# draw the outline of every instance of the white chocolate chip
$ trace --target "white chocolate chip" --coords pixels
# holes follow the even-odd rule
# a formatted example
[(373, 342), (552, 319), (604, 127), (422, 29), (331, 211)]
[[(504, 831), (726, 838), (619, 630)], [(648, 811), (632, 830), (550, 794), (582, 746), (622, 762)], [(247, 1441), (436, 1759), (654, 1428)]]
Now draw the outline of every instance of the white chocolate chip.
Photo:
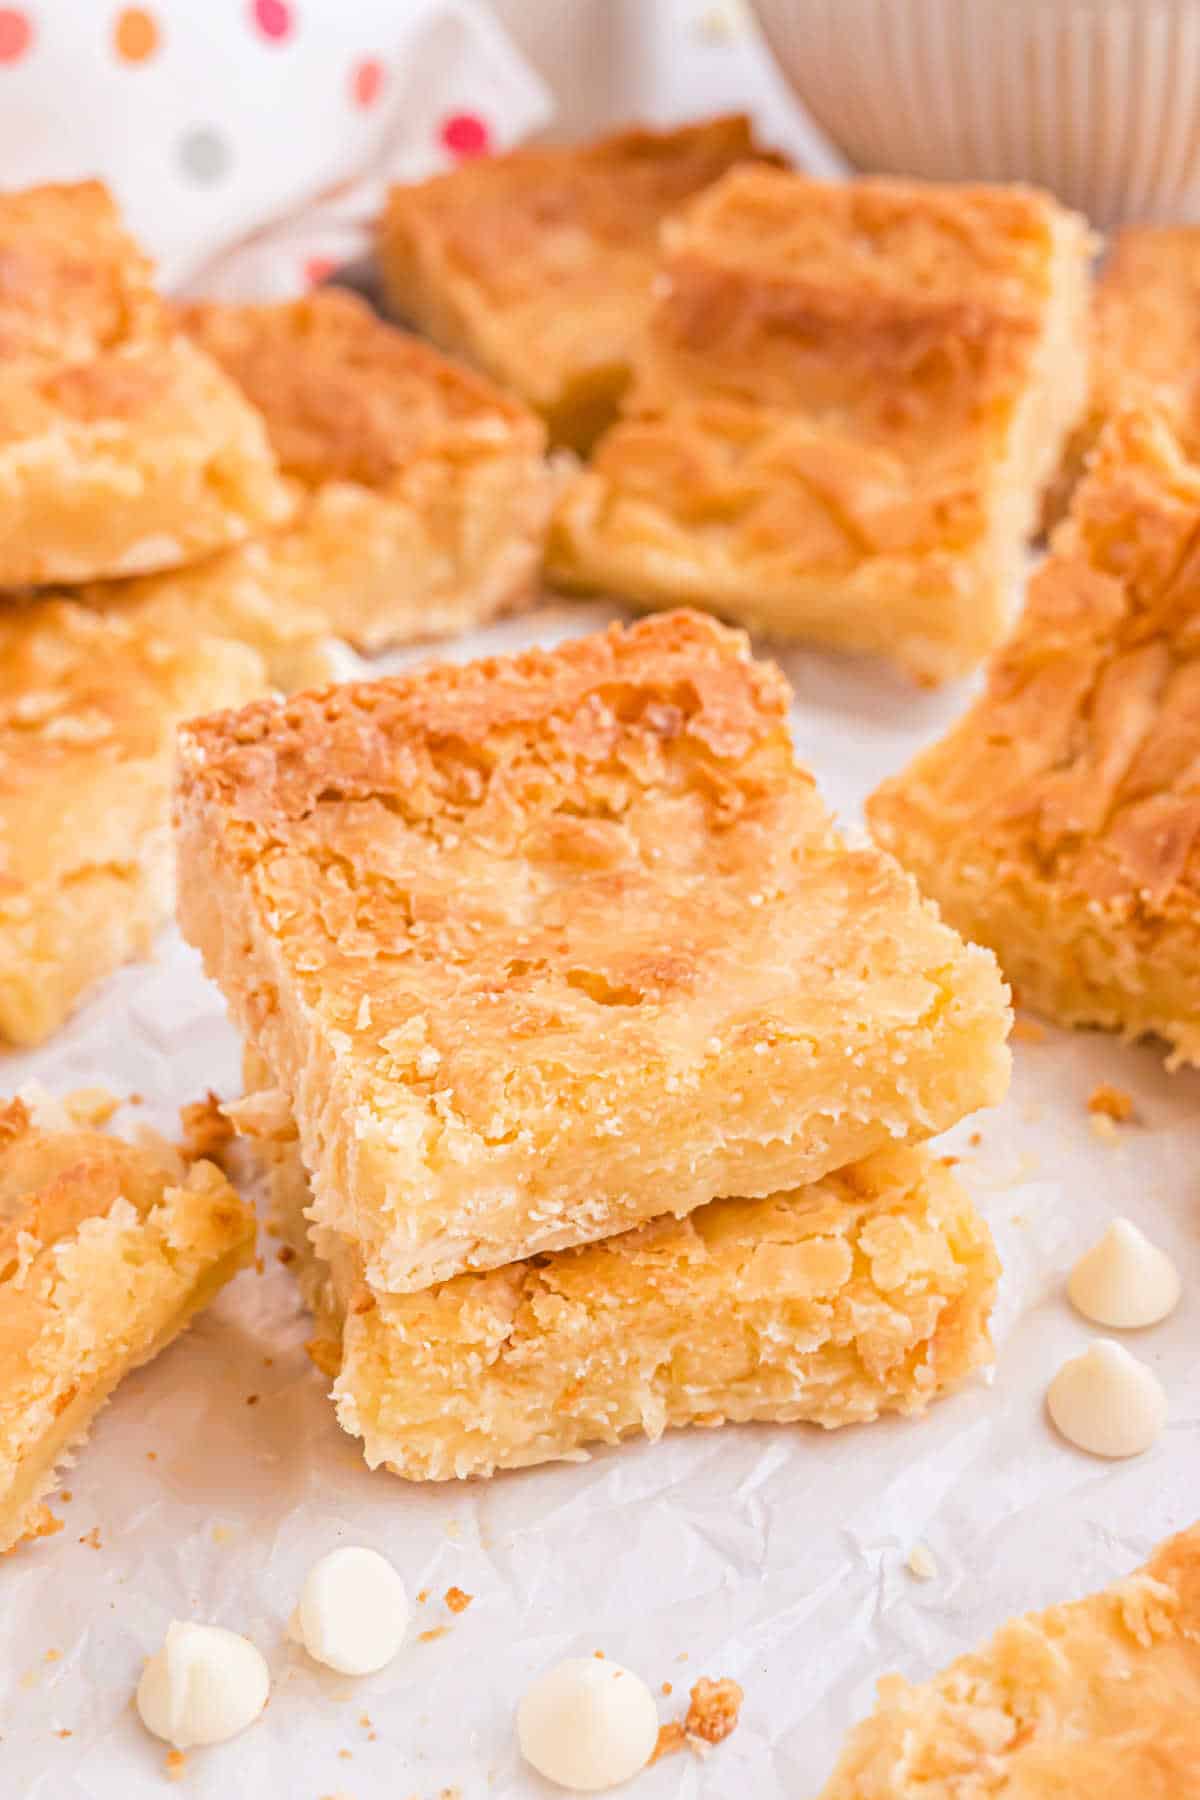
[(598, 1658), (575, 1658), (564, 1661), (542, 1674), (525, 1693), (517, 1712), (517, 1734), (522, 1755), (542, 1776), (561, 1786), (587, 1792), (601, 1791), (626, 1781), (645, 1766), (657, 1745), (658, 1711), (648, 1687), (634, 1674), (614, 1662)]
[(1117, 1216), (1100, 1239), (1076, 1263), (1068, 1280), (1068, 1294), (1073, 1304), (1087, 1319), (1111, 1329), (1130, 1329), (1156, 1324), (1171, 1314), (1180, 1297), (1180, 1279), (1173, 1262), (1130, 1221)]
[(142, 1722), (150, 1732), (181, 1750), (223, 1742), (245, 1729), (261, 1714), (269, 1694), (269, 1670), (260, 1652), (247, 1638), (219, 1627), (174, 1620), (168, 1627), (163, 1648), (148, 1660), (137, 1688), (136, 1703)]
[(343, 1674), (355, 1676), (376, 1672), (392, 1660), (400, 1648), (409, 1623), (410, 1607), (403, 1581), (385, 1557), (367, 1548), (348, 1546), (327, 1553), (310, 1569), (289, 1627), (290, 1634), (305, 1647), (310, 1657)]
[(1152, 1371), (1120, 1345), (1108, 1339), (1096, 1339), (1083, 1354), (1066, 1360), (1052, 1381), (1047, 1394), (1048, 1409), (1055, 1426), (1071, 1443), (1099, 1457), (1121, 1458), (1139, 1455), (1151, 1447), (1166, 1426), (1167, 1404), (1165, 1393)]

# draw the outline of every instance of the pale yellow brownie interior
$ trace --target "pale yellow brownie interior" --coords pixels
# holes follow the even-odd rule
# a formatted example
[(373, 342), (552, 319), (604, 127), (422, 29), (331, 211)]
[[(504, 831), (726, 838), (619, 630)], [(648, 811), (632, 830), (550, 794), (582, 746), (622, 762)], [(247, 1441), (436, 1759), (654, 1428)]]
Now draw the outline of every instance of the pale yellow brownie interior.
[(906, 863), (960, 931), (993, 948), (1024, 1001), (1066, 1024), (1090, 1024), (1164, 1037), (1177, 1060), (1200, 1060), (1200, 777), (1200, 662), (1200, 468), (1186, 461), (1162, 419), (1128, 412), (1110, 423), (1047, 560), (1032, 582), (1025, 622), (991, 669), (986, 692), (949, 735), (880, 787), (867, 809), (877, 839)]
[(709, 189), (667, 228), (658, 299), (641, 345), (621, 418), (559, 502), (548, 544), (549, 575), (568, 586), (613, 591), (646, 606), (705, 605), (768, 634), (888, 653), (922, 679), (941, 680), (971, 668), (1003, 635), (1039, 497), (1084, 399), (1088, 238), (1083, 222), (1032, 190), (948, 187), (880, 180), (831, 185), (767, 168), (744, 168)]
[(1143, 1570), (1083, 1600), (1009, 1620), (980, 1652), (962, 1657), (925, 1685), (912, 1685), (897, 1676), (880, 1682), (877, 1711), (855, 1729), (821, 1800), (979, 1800), (992, 1795), (1024, 1800), (1182, 1800), (1196, 1792), (1200, 1758), (1200, 1527), (1195, 1526), (1160, 1547)]
[(176, 725), (187, 715), (248, 698), (266, 685), (261, 660), (238, 643), (169, 635), (129, 619), (99, 617), (66, 601), (12, 601), (0, 608), (0, 1039), (26, 1044), (39, 1042), (57, 1028), (83, 995), (129, 957), (146, 950), (152, 933), (169, 915), (173, 892), (169, 805)]
[(162, 1348), (249, 1258), (254, 1240), (254, 1216), (211, 1162), (188, 1164), (165, 1147), (136, 1146), (93, 1132), (39, 1125), (19, 1099), (0, 1110), (0, 1550), (47, 1528), (42, 1501), (53, 1485), (56, 1470), (85, 1436), (93, 1418), (123, 1376)]
[(546, 415), (554, 440), (583, 452), (612, 417), (629, 375), (632, 350), (650, 307), (661, 223), (675, 208), (741, 161), (760, 156), (746, 117), (732, 116), (661, 131), (629, 129), (585, 146), (529, 148), (465, 164), (423, 183), (393, 188), (378, 231), (378, 256), (388, 298), (398, 313), (447, 349), (463, 354)]
[(681, 1214), (720, 1194), (761, 1195), (811, 1179), (890, 1143), (926, 1137), (1003, 1093), (1008, 1072), (1006, 995), (990, 954), (963, 946), (890, 859), (841, 839), (791, 745), (787, 686), (774, 666), (752, 661), (744, 638), (699, 615), (675, 614), (522, 655), (347, 686), (197, 722), (183, 732), (179, 822), (181, 923), (295, 1112), (320, 1220), (361, 1244), (373, 1283), (396, 1291), (616, 1231), (666, 1210)]
[(682, 1219), (662, 1218), (606, 1241), (456, 1278), (421, 1294), (373, 1295), (363, 1279), (361, 1257), (343, 1240), (317, 1230), (315, 1256), (306, 1232), (307, 1180), (296, 1144), (269, 1145), (271, 1209), (300, 1257), (304, 1290), (318, 1322), (313, 1357), (331, 1377), (339, 1421), (362, 1441), (367, 1461), (414, 1479), (440, 1480), (586, 1456), (587, 1447), (684, 1425), (716, 1426), (728, 1421), (810, 1422), (829, 1428), (870, 1420), (886, 1412), (917, 1413), (991, 1357), (988, 1321), (999, 1270), (988, 1231), (952, 1174), (926, 1150), (889, 1151), (804, 1189), (757, 1200), (714, 1201)]

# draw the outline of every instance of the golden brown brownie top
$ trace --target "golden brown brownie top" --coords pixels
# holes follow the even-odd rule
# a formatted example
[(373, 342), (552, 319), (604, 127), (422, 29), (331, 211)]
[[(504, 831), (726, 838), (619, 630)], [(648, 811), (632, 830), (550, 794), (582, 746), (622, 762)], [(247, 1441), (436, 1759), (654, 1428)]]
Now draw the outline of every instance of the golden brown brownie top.
[(537, 296), (546, 284), (577, 286), (582, 278), (606, 281), (602, 253), (653, 255), (662, 218), (739, 161), (764, 154), (755, 147), (749, 119), (732, 115), (676, 129), (628, 129), (582, 147), (521, 149), (502, 156), (471, 161), (419, 185), (393, 188), (382, 230), (410, 228), (431, 234), (451, 268), (486, 289), (500, 307)]
[[(916, 905), (910, 882), (886, 857), (843, 845), (790, 742), (787, 687), (776, 669), (750, 660), (743, 637), (699, 616), (679, 612), (523, 656), (313, 692), (194, 722), (181, 733), (181, 820), (186, 844), (202, 844), (220, 890), (247, 908), (274, 946), (268, 957), (315, 1029), (346, 1050), (347, 1065), (428, 1092), (441, 1055), (459, 1112), (483, 1133), (521, 1108), (522, 1093), (559, 1093), (623, 1069), (716, 1055), (707, 1040), (720, 1028), (732, 1048), (875, 1032), (941, 1008), (960, 973), (961, 944)], [(274, 975), (249, 1003), (272, 1011)]]
[(975, 307), (985, 314), (1025, 318), (1041, 304), (1050, 283), (1050, 259), (1057, 225), (1070, 217), (1049, 197), (1031, 188), (946, 185), (882, 178), (830, 183), (762, 165), (737, 168), (701, 194), (667, 230), (667, 245), (675, 256), (699, 255), (719, 266), (743, 271), (764, 282), (780, 281), (824, 294), (831, 289), (860, 306), (955, 307), (965, 316)]
[(667, 228), (663, 281), (625, 413), (643, 415), (719, 402), (804, 412), (889, 445), (920, 441), (943, 463), (961, 462), (965, 435), (975, 444), (1023, 385), (1043, 327), (1056, 251), (1055, 221), (1070, 218), (1041, 196), (1024, 190), (958, 189), (880, 181), (827, 184), (782, 171), (750, 167), (734, 171), (698, 198)]
[(1200, 469), (1185, 460), (1163, 420), (1127, 411), (1109, 423), (1046, 561), (1031, 584), (1025, 617), (1012, 642), (994, 661), (985, 694), (948, 738), (881, 790), (871, 808), (882, 837), (916, 828), (965, 845), (985, 844), (1020, 871), (1063, 885), (1091, 901), (1139, 904), (1146, 919), (1177, 902), (1192, 911), (1200, 884)]
[(544, 811), (543, 785), (587, 779), (594, 770), (654, 779), (667, 756), (737, 760), (785, 730), (790, 691), (777, 667), (752, 660), (745, 636), (697, 614), (681, 611), (538, 650), (466, 664), (434, 664), (408, 674), (296, 695), (285, 705), (269, 701), (193, 722), (189, 730), (194, 778), (201, 788), (232, 803), (245, 820), (307, 819), (314, 802), (369, 799), (395, 789), (394, 809), (421, 824), (438, 803), (460, 810), (484, 801), (486, 788), (502, 776), (504, 814), (524, 797), (535, 811)]
[(1092, 411), (1106, 415), (1124, 404), (1160, 410), (1191, 451), (1200, 432), (1200, 227), (1131, 227), (1117, 234), (1097, 289), (1094, 303)]
[(125, 231), (114, 203), (103, 185), (94, 181), (71, 185), (50, 185), (0, 194), (0, 364), (9, 375), (26, 363), (81, 361), (161, 325), (161, 306), (151, 283), (151, 266)]
[(312, 486), (337, 478), (380, 488), (422, 454), (433, 454), (459, 440), (517, 436), (522, 442), (540, 444), (541, 428), (531, 415), (482, 377), (449, 361), (417, 338), (382, 322), (362, 300), (345, 290), (325, 290), (288, 303), (252, 305), (192, 304), (178, 308), (177, 317), (194, 340), (218, 361), (264, 415), (275, 451), (285, 472)]

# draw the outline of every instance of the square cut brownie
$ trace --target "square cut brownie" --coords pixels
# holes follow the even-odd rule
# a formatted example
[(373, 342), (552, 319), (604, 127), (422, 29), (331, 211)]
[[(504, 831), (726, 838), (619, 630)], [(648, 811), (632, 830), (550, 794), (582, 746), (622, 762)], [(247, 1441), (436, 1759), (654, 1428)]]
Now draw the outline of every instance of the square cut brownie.
[(267, 1146), (273, 1219), (298, 1254), (297, 1271), (318, 1328), (309, 1353), (331, 1378), (339, 1422), (362, 1440), (366, 1461), (412, 1479), (444, 1480), (587, 1456), (588, 1447), (642, 1433), (654, 1440), (667, 1428), (754, 1420), (838, 1427), (893, 1412), (916, 1414), (991, 1358), (988, 1322), (999, 1270), (988, 1229), (951, 1173), (926, 1148), (889, 1150), (797, 1191), (755, 1200), (713, 1200), (682, 1219), (661, 1218), (604, 1241), (454, 1278), (420, 1294), (378, 1295), (365, 1283), (361, 1255), (343, 1236), (307, 1227), (308, 1181), (295, 1143)]
[(899, 856), (962, 933), (993, 948), (1024, 1002), (1066, 1025), (1094, 1025), (1165, 1038), (1176, 1062), (1200, 1062), (1200, 470), (1185, 460), (1163, 420), (1131, 412), (1111, 421), (1031, 589), (1024, 622), (991, 668), (985, 693), (946, 738), (922, 752), (905, 772), (886, 782), (868, 804), (870, 822), (878, 841)]
[(170, 914), (173, 882), (169, 822), (175, 727), (187, 715), (246, 700), (266, 685), (260, 657), (240, 644), (166, 633), (142, 620), (100, 617), (66, 601), (37, 600), (0, 606), (0, 1041), (37, 1044), (61, 1024), (83, 995), (130, 957), (144, 952), (154, 931)]
[(547, 570), (560, 585), (617, 593), (647, 607), (699, 604), (771, 635), (888, 654), (923, 681), (963, 674), (1003, 636), (1042, 491), (1085, 396), (1089, 237), (1084, 222), (1034, 191), (873, 180), (828, 184), (769, 168), (744, 168), (707, 190), (667, 228), (659, 292), (619, 420), (561, 498), (550, 533)]
[(821, 1800), (1067, 1800), (1184, 1800), (1200, 1792), (1200, 1527), (1194, 1526), (1162, 1545), (1143, 1569), (1088, 1598), (1009, 1620), (982, 1651), (962, 1657), (923, 1686), (892, 1676), (880, 1682), (876, 1712), (855, 1729)]
[(583, 452), (611, 418), (629, 375), (630, 353), (649, 309), (661, 221), (678, 206), (742, 160), (760, 157), (747, 117), (728, 116), (669, 130), (630, 129), (584, 146), (528, 148), (469, 162), (420, 184), (393, 187), (378, 231), (377, 250), (388, 299), (397, 312), (447, 350), (462, 354), (524, 398), (547, 418), (554, 440)]
[(1115, 235), (1095, 288), (1092, 311), (1090, 395), (1085, 416), (1071, 438), (1060, 475), (1048, 499), (1047, 514), (1051, 524), (1060, 516), (1106, 421), (1121, 409), (1152, 410), (1162, 415), (1190, 456), (1200, 454), (1200, 227), (1133, 226)]
[(457, 366), (417, 339), (380, 321), (363, 301), (346, 291), (326, 289), (290, 303), (236, 306), (198, 303), (179, 309), (177, 317), (195, 342), (222, 366), (264, 417), (275, 453), (298, 498), (294, 518), (252, 550), (217, 559), (187, 574), (188, 601), (206, 613), (226, 606), (230, 586), (255, 587), (283, 614), (290, 608), (324, 618), (326, 630), (369, 650), (475, 627), (529, 599), (538, 577), (554, 478), (544, 457), (544, 427), (532, 413), (474, 372)]
[(1001, 1095), (1007, 1082), (1007, 997), (990, 954), (963, 946), (888, 856), (841, 840), (790, 742), (787, 685), (774, 667), (752, 661), (744, 638), (699, 615), (676, 614), (524, 654), (317, 691), (192, 723), (183, 734), (179, 803), (180, 921), (296, 1117), (319, 1222), (360, 1244), (372, 1284), (394, 1292), (614, 1232), (666, 1211), (680, 1215), (719, 1195), (760, 1196), (815, 1178), (890, 1142), (924, 1138)]
[(217, 366), (174, 330), (150, 282), (149, 265), (124, 232), (112, 201), (99, 183), (0, 194), (0, 588), (132, 574), (179, 565), (282, 519), (289, 506), (261, 421)]
[(87, 1433), (93, 1419), (124, 1375), (160, 1351), (253, 1255), (254, 1215), (209, 1161), (187, 1162), (164, 1145), (137, 1146), (74, 1126), (69, 1117), (45, 1119), (20, 1098), (0, 1108), (0, 1552), (26, 1536), (44, 1535), (58, 1528), (44, 1503), (59, 1467)]

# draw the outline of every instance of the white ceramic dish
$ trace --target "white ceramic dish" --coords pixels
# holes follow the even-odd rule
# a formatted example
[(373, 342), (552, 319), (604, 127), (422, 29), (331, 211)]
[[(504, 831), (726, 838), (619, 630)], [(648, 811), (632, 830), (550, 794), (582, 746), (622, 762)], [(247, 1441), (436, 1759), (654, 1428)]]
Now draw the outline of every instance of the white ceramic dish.
[(1200, 0), (751, 0), (767, 39), (795, 94), (837, 147), (860, 169), (944, 179), (1026, 180), (1046, 186), (1104, 227), (1132, 219), (1200, 217)]

